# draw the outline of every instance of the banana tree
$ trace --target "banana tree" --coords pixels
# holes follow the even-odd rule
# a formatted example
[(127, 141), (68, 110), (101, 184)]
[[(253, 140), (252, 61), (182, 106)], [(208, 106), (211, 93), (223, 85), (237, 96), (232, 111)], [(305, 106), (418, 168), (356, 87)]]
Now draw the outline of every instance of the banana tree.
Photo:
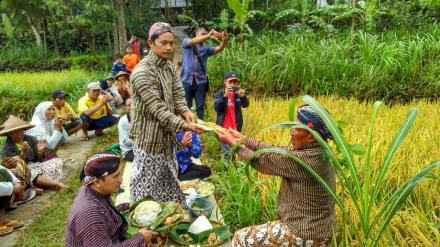
[(234, 20), (240, 32), (240, 41), (242, 42), (244, 39), (244, 32), (245, 28), (250, 34), (254, 33), (247, 23), (250, 18), (252, 18), (257, 15), (265, 15), (265, 13), (261, 11), (255, 10), (249, 10), (249, 5), (254, 1), (252, 0), (227, 0), (228, 6), (234, 13)]
[[(336, 193), (309, 165), (294, 154), (286, 149), (274, 147), (258, 150), (256, 155), (264, 153), (278, 153), (294, 160), (311, 174), (327, 191), (333, 198), (341, 211), (344, 223), (350, 226), (353, 236), (348, 237), (356, 239), (361, 246), (377, 246), (383, 234), (387, 229), (390, 222), (402, 206), (417, 184), (428, 178), (437, 178), (431, 175), (433, 170), (440, 166), (440, 161), (436, 161), (426, 166), (406, 181), (397, 189), (387, 189), (386, 180), (393, 157), (414, 123), (419, 110), (414, 108), (408, 112), (407, 117), (394, 137), (383, 160), (380, 164), (373, 164), (373, 136), (379, 109), (383, 105), (381, 101), (374, 102), (369, 127), (368, 146), (363, 160), (353, 158), (354, 152), (336, 123), (327, 111), (313, 98), (307, 95), (302, 97), (302, 101), (310, 105), (323, 120), (333, 136), (333, 140), (337, 147), (336, 151), (325, 141), (321, 137), (317, 132), (305, 125), (293, 122), (296, 103), (291, 104), (289, 112), (290, 121), (274, 124), (267, 128), (300, 128), (307, 129), (323, 147), (327, 157), (335, 168), (342, 188), (342, 193)], [(354, 213), (348, 211), (343, 203), (348, 200), (354, 207)], [(377, 170), (373, 169), (373, 165), (380, 168)]]

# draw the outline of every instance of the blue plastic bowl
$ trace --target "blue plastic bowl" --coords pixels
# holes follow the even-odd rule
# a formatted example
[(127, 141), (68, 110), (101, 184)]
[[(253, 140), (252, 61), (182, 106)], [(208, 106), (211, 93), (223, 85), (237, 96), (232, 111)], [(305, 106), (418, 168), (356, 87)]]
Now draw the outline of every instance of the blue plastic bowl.
[(209, 219), (213, 209), (213, 204), (208, 200), (203, 198), (199, 198), (195, 200), (189, 208), (190, 214), (191, 217), (196, 218), (203, 215), (207, 217)]

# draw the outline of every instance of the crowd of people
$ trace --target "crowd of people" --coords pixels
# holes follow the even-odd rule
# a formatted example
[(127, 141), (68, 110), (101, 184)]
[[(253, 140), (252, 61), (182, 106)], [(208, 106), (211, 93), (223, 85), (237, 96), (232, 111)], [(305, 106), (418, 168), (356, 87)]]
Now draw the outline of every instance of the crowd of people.
[[(147, 42), (150, 50), (144, 54), (138, 38), (132, 36), (124, 56), (117, 54), (110, 74), (103, 80), (88, 83), (84, 96), (77, 103), (78, 113), (66, 102), (70, 94), (62, 90), (54, 90), (52, 100), (39, 103), (30, 123), (12, 115), (2, 124), (0, 134), (7, 137), (2, 151), (3, 163), (0, 170), (0, 236), (5, 235), (22, 226), (23, 222), (5, 219), (5, 211), (25, 202), (42, 193), (42, 188), (65, 189), (66, 185), (61, 182), (64, 159), (57, 156), (57, 151), (70, 136), (81, 131), (83, 141), (89, 141), (89, 131), (94, 131), (95, 135), (104, 135), (104, 129), (118, 125), (120, 155), (110, 151), (99, 151), (86, 161), (81, 174), (82, 186), (70, 210), (65, 235), (66, 246), (145, 246), (158, 234), (143, 228), (130, 240), (124, 239), (128, 224), (120, 212), (128, 209), (129, 204), (114, 205), (110, 195), (119, 191), (123, 173), (121, 159), (132, 163), (129, 185), (131, 202), (135, 202), (147, 196), (157, 201), (174, 201), (184, 205), (185, 197), (179, 185), (180, 180), (204, 179), (212, 175), (209, 166), (195, 164), (194, 160), (200, 157), (202, 150), (200, 135), (204, 132), (204, 128), (196, 123), (196, 118), (204, 119), (205, 101), (209, 83), (206, 71), (208, 57), (223, 51), (227, 45), (228, 37), (227, 32), (219, 32), (200, 25), (182, 42), (182, 69), (180, 73), (172, 61), (175, 37), (172, 27), (167, 23), (157, 22), (149, 29)], [(240, 134), (243, 124), (242, 108), (250, 106), (245, 89), (241, 88), (239, 74), (230, 70), (224, 76), (224, 87), (215, 93), (213, 107), (217, 115), (216, 124), (225, 129), (216, 134), (222, 143), (222, 156), (228, 160), (230, 147), (241, 142), (236, 156), (243, 160), (249, 160), (252, 167), (261, 173), (282, 177), (282, 183), (278, 200), (277, 221), (258, 226), (253, 226), (237, 231), (233, 239), (233, 246), (325, 246), (329, 243), (335, 222), (334, 202), (316, 180), (294, 161), (276, 154), (255, 155), (255, 151), (268, 145)], [(291, 151), (307, 162), (335, 188), (335, 174), (332, 166), (321, 157), (325, 153), (311, 133), (303, 129), (292, 129), (292, 144)], [(325, 141), (333, 139), (320, 117), (308, 105), (298, 108), (298, 121), (317, 131)], [(211, 38), (220, 42), (218, 46), (208, 46), (203, 43)], [(120, 117), (117, 111), (123, 104), (126, 114)], [(196, 115), (191, 110), (194, 100)]]

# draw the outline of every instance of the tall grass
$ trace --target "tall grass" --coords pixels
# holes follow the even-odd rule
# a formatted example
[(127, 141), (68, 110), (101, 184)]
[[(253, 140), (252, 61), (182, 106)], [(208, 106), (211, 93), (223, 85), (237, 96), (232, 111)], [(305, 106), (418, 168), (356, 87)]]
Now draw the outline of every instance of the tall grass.
[(440, 25), (432, 25), (422, 30), (401, 34), (396, 31), (388, 31), (382, 34), (374, 35), (358, 32), (353, 34), (345, 33), (324, 37), (318, 34), (283, 34), (272, 32), (266, 32), (257, 38), (240, 43), (233, 39), (222, 53), (210, 59), (209, 70), (213, 87), (220, 87), (223, 83), (222, 77), (226, 71), (235, 70), (242, 76), (242, 84), (246, 89), (258, 93), (292, 95), (304, 94), (323, 95), (334, 94), (361, 99), (381, 99), (386, 101), (407, 102), (414, 98), (437, 98), (440, 94), (440, 59)]
[(70, 94), (68, 100), (72, 107), (76, 108), (78, 98), (85, 94), (87, 83), (93, 80), (98, 80), (101, 75), (96, 72), (90, 72), (79, 70), (69, 70), (71, 71), (49, 72), (27, 73), (18, 73), (14, 72), (8, 73), (0, 73), (0, 121), (4, 121), (9, 114), (19, 115), (25, 119), (29, 119), (36, 105), (42, 101), (50, 99), (52, 91), (56, 89), (60, 89), (64, 90)]
[[(377, 202), (383, 202), (395, 192), (398, 187), (428, 164), (440, 158), (440, 126), (431, 123), (438, 118), (440, 111), (440, 103), (429, 103), (425, 101), (416, 101), (406, 105), (397, 104), (392, 107), (382, 109), (374, 125), (374, 133), (372, 141), (370, 160), (371, 168), (371, 187), (380, 173), (388, 148), (392, 142), (394, 134), (399, 130), (401, 123), (406, 119), (406, 114), (412, 106), (420, 109), (419, 116), (403, 142), (388, 165), (390, 172), (382, 182), (377, 193)], [(389, 228), (385, 229), (383, 236), (379, 240), (379, 246), (436, 246), (440, 241), (440, 235), (438, 231), (440, 194), (439, 188), (440, 184), (439, 176), (440, 172), (437, 168), (432, 175), (433, 179), (422, 182), (414, 190), (395, 217), (391, 219)], [(251, 100), (250, 105), (244, 112), (244, 132), (248, 135), (269, 143), (284, 145), (288, 143), (290, 138), (288, 130), (260, 131), (265, 127), (273, 123), (287, 120), (290, 100), (268, 98), (259, 100)], [(344, 129), (344, 135), (347, 143), (358, 143), (367, 148), (370, 140), (370, 118), (372, 111), (372, 105), (367, 103), (331, 97), (319, 97), (318, 101), (330, 111), (334, 119), (342, 120), (349, 124)], [(248, 176), (243, 168), (237, 169), (233, 177), (229, 171), (220, 174), (218, 179), (228, 181), (241, 181), (240, 186), (245, 187), (251, 184), (265, 183), (267, 188), (266, 193), (243, 194), (241, 201), (233, 200), (235, 192), (221, 186), (221, 193), (227, 194), (222, 204), (224, 213), (236, 204), (246, 205), (252, 197), (258, 197), (261, 202), (276, 203), (276, 196), (279, 186), (279, 178), (260, 176), (254, 170), (249, 171), (253, 181), (247, 181)], [(354, 226), (346, 225), (340, 210), (338, 210), (338, 226), (336, 230), (334, 246), (354, 246), (363, 244), (360, 239), (351, 239), (355, 231), (361, 231), (366, 225), (357, 214), (357, 207), (352, 201), (348, 200), (349, 193), (346, 187), (342, 186), (342, 179), (337, 180), (337, 196), (344, 196), (344, 206), (347, 213), (353, 216)], [(367, 178), (368, 170), (364, 165), (356, 167), (362, 186)], [(353, 155), (353, 161), (357, 164), (363, 164), (366, 160), (366, 156)], [(371, 209), (371, 220), (375, 217), (384, 204), (380, 204)], [(262, 216), (252, 221), (265, 221), (269, 217)], [(241, 220), (240, 225), (249, 225), (250, 220)], [(231, 224), (237, 224), (232, 219)], [(377, 233), (377, 228), (371, 233)], [(252, 207), (247, 209), (252, 212)], [(267, 211), (266, 216), (271, 212)]]

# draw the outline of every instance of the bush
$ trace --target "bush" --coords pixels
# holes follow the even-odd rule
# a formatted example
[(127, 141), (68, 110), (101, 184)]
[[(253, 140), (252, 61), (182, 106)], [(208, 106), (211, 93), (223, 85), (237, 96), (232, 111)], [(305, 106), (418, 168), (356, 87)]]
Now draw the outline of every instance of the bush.
[(88, 55), (82, 55), (84, 56), (79, 56), (67, 58), (41, 59), (26, 58), (22, 59), (0, 60), (0, 71), (26, 71), (30, 72), (47, 71), (57, 71), (73, 69), (98, 70), (110, 70), (112, 62), (112, 58), (101, 56), (96, 57)]
[(223, 76), (226, 71), (235, 70), (242, 76), (241, 85), (247, 90), (255, 94), (274, 95), (297, 95), (302, 94), (323, 95), (334, 94), (345, 97), (353, 97), (363, 100), (383, 100), (389, 102), (407, 102), (415, 98), (437, 98), (440, 94), (440, 79), (438, 71), (440, 64), (440, 28), (437, 24), (422, 30), (414, 30), (408, 33), (401, 34), (397, 31), (388, 31), (379, 35), (372, 35), (361, 32), (353, 33), (342, 33), (332, 36), (325, 36), (314, 33), (301, 34), (291, 33), (286, 35), (273, 32), (263, 33), (260, 37), (240, 43), (236, 39), (232, 39), (223, 53), (213, 57), (209, 61), (208, 69), (212, 90), (223, 87)]

